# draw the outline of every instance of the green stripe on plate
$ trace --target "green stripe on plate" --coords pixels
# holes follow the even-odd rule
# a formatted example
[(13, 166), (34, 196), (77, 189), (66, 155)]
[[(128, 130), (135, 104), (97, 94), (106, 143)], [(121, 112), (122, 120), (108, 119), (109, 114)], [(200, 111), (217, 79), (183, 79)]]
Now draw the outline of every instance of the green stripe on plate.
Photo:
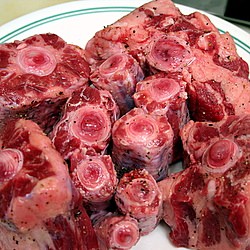
[[(19, 35), (27, 31), (47, 23), (55, 21), (62, 19), (71, 17), (75, 16), (93, 14), (107, 12), (123, 12), (128, 13), (135, 9), (137, 7), (120, 6), (118, 7), (100, 7), (81, 9), (65, 12), (46, 17), (35, 21), (21, 27), (7, 34), (0, 38), (0, 43), (4, 43), (9, 41)], [(235, 41), (236, 45), (238, 46), (249, 54), (250, 54), (250, 46), (243, 42), (238, 38), (234, 36), (232, 36)], [(219, 30), (221, 33), (225, 33), (225, 31), (220, 29)]]
[(47, 23), (70, 17), (82, 15), (93, 14), (105, 12), (124, 12), (128, 13), (135, 9), (135, 7), (97, 7), (95, 8), (90, 8), (82, 9), (71, 11), (61, 13), (46, 17), (35, 21), (21, 27), (7, 34), (0, 38), (0, 43), (4, 43), (7, 42), (16, 36), (21, 34), (27, 31)]

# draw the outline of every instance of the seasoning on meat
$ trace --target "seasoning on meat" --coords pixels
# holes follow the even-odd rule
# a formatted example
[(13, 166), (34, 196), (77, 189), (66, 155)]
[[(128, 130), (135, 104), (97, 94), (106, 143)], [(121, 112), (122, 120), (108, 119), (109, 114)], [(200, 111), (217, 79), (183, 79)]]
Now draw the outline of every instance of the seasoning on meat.
[(112, 249), (123, 250), (128, 250), (132, 248), (138, 241), (140, 237), (139, 229), (137, 220), (133, 218), (128, 215), (122, 215), (114, 213), (107, 213), (106, 215), (102, 215), (102, 217), (94, 223), (94, 228), (98, 239), (100, 250)]
[(62, 118), (60, 120), (56, 125), (50, 135), (55, 146), (65, 159), (69, 159), (74, 152), (78, 152), (89, 155), (101, 154), (105, 152), (108, 146), (110, 139), (112, 125), (119, 115), (119, 111), (117, 106), (110, 93), (105, 90), (100, 90), (90, 87), (86, 87), (86, 88), (75, 91), (66, 103)]
[(133, 57), (128, 54), (123, 53), (121, 54), (115, 54), (111, 56), (103, 62), (100, 66), (93, 70), (90, 76), (90, 79), (94, 86), (100, 89), (108, 90), (112, 95), (119, 107), (122, 116), (123, 115), (134, 107), (132, 96), (134, 94), (137, 82), (144, 78), (144, 74), (137, 61)]
[(1, 118), (0, 125), (5, 122), (5, 118), (16, 117), (23, 117), (31, 119), (40, 125), (47, 132), (51, 131), (52, 127), (59, 117), (62, 106), (75, 89), (86, 86), (89, 76), (90, 71), (88, 63), (84, 60), (84, 50), (77, 46), (68, 44), (61, 38), (54, 34), (48, 33), (32, 36), (27, 38), (22, 41), (17, 41), (0, 45), (0, 80), (1, 84), (0, 93), (0, 116)]
[(163, 195), (163, 218), (171, 228), (170, 237), (175, 246), (179, 246), (202, 250), (209, 249), (245, 249), (249, 248), (249, 208), (250, 204), (249, 193), (249, 166), (250, 152), (249, 148), (250, 142), (250, 115), (243, 116), (232, 116), (219, 122), (192, 122), (185, 127), (182, 134), (187, 160), (186, 169), (180, 172), (171, 175), (164, 180), (158, 183), (160, 189)]
[[(69, 246), (75, 249), (88, 250), (90, 246), (97, 250), (97, 241), (90, 220), (82, 204), (78, 202), (78, 196), (73, 186), (68, 172), (68, 168), (60, 154), (55, 150), (50, 140), (34, 122), (29, 120), (20, 119), (18, 120), (12, 120), (1, 130), (0, 143), (1, 146), (0, 155), (1, 176), (0, 181), (0, 198), (1, 202), (0, 211), (0, 235), (1, 249), (33, 249), (35, 250), (48, 248), (51, 249), (69, 249)], [(75, 217), (76, 210), (80, 212), (79, 217)]]
[(84, 155), (75, 153), (71, 156), (70, 161), (70, 174), (73, 182), (76, 187), (79, 191), (82, 196), (85, 203), (85, 206), (94, 211), (103, 210), (110, 206), (110, 202), (115, 192), (118, 181), (114, 165), (110, 156), (106, 155), (84, 156)]
[(112, 131), (112, 141), (113, 139), (112, 156), (113, 160), (116, 165), (117, 172), (121, 174), (135, 168), (145, 169), (157, 180), (165, 177), (167, 173), (169, 159), (172, 159), (173, 143), (173, 131), (165, 115), (153, 115), (145, 113), (141, 108), (134, 108), (115, 122)]
[(162, 194), (158, 187), (156, 182), (154, 178), (144, 169), (135, 169), (127, 173), (125, 173), (118, 184), (117, 190), (115, 196), (115, 200), (119, 210), (125, 215), (127, 214), (134, 218), (138, 220), (139, 224), (140, 231), (140, 235), (146, 235), (150, 233), (158, 224), (161, 218), (162, 206)]

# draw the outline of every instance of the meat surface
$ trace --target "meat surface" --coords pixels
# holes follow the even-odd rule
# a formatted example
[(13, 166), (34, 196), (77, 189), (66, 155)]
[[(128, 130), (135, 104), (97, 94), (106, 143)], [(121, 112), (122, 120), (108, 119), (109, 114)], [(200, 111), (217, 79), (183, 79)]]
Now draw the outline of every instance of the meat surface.
[(118, 105), (120, 109), (121, 115), (123, 115), (134, 107), (134, 103), (132, 97), (135, 91), (136, 87), (136, 83), (144, 78), (144, 74), (137, 61), (133, 57), (128, 54), (122, 53), (124, 54), (115, 54), (111, 56), (106, 60), (97, 68), (92, 72), (90, 78), (95, 87), (102, 89), (108, 90), (112, 95), (114, 99)]
[(188, 83), (187, 86), (187, 90), (189, 97), (188, 101), (189, 103), (190, 116), (197, 121), (219, 121), (231, 115), (241, 115), (250, 113), (250, 83), (248, 79), (236, 76), (233, 72), (217, 65), (213, 62), (211, 56), (204, 56), (204, 53), (200, 50), (195, 50), (196, 59), (190, 67), (190, 71), (192, 76), (189, 80), (186, 78)]
[(62, 39), (54, 34), (47, 33), (33, 36), (27, 38), (22, 41), (17, 41), (0, 45), (0, 119), (2, 124), (6, 117), (25, 117), (33, 120), (45, 129), (50, 130), (53, 123), (57, 120), (60, 113), (61, 106), (74, 90), (87, 84), (90, 70), (88, 65), (84, 58), (84, 51), (77, 46), (68, 44)]
[[(250, 97), (249, 66), (237, 53), (234, 41), (229, 33), (221, 34), (208, 17), (198, 12), (183, 15), (171, 0), (153, 0), (97, 32), (84, 49), (68, 44), (55, 34), (39, 34), (20, 41), (0, 45), (0, 249), (54, 249), (71, 250), (118, 249), (129, 249), (138, 242), (140, 236), (146, 235), (153, 231), (162, 218), (171, 228), (170, 237), (174, 246), (203, 250), (250, 250), (249, 160), (250, 156)], [(168, 166), (182, 157), (185, 169), (169, 175)], [(88, 217), (98, 213), (102, 214), (104, 208), (108, 212), (98, 222)]]
[(94, 211), (103, 210), (110, 206), (110, 202), (115, 192), (117, 185), (118, 181), (114, 165), (110, 156), (110, 155), (83, 156), (82, 154), (73, 154), (70, 160), (70, 174), (73, 182), (76, 187), (79, 191), (82, 196), (85, 203), (85, 206)]
[(119, 110), (111, 94), (107, 91), (89, 87), (86, 88), (75, 91), (66, 103), (62, 118), (60, 120), (54, 128), (50, 136), (54, 144), (57, 149), (65, 159), (69, 159), (74, 152), (77, 152), (88, 155), (104, 154), (109, 144), (111, 133), (111, 129), (112, 125), (119, 115)]
[(171, 228), (171, 232), (170, 237), (174, 245), (203, 250), (204, 249), (249, 249), (250, 229), (249, 224), (250, 212), (249, 189), (250, 191), (249, 180), (250, 134), (250, 115), (232, 116), (220, 122), (215, 123), (201, 122), (191, 122), (187, 124), (182, 135), (184, 143), (184, 148), (189, 158), (188, 164), (186, 169), (178, 173), (173, 174), (159, 183), (159, 187), (163, 195), (163, 217), (166, 222)]
[(221, 34), (218, 30), (211, 22), (208, 17), (198, 12), (187, 15), (182, 14), (170, 0), (162, 0), (160, 1), (152, 1), (136, 9), (136, 10), (107, 27), (97, 32), (93, 38), (89, 41), (86, 47), (87, 60), (90, 64), (92, 69), (108, 58), (113, 54), (120, 53), (132, 55), (139, 63), (143, 71), (145, 76), (154, 75), (159, 72), (178, 73), (183, 76), (183, 80), (187, 82), (187, 88), (189, 108), (192, 119), (199, 121), (218, 121), (229, 115), (240, 115), (245, 113), (249, 113), (250, 107), (249, 95), (250, 87), (248, 76), (249, 76), (249, 66), (237, 53), (236, 47), (234, 41), (229, 33)]
[(136, 107), (141, 108), (146, 112), (150, 114), (166, 115), (174, 133), (173, 144), (173, 156), (169, 163), (171, 163), (181, 158), (182, 154), (182, 150), (180, 138), (179, 133), (181, 128), (186, 124), (189, 119), (189, 115), (187, 107), (187, 94), (185, 90), (186, 86), (186, 82), (183, 80), (181, 75), (177, 74), (167, 74), (163, 72), (147, 77), (142, 81), (138, 82), (136, 86), (136, 91), (133, 96), (135, 103)]
[[(88, 240), (92, 240), (93, 247), (97, 247), (95, 235), (89, 219), (83, 207), (78, 204), (78, 195), (73, 186), (68, 172), (68, 168), (60, 154), (55, 150), (49, 138), (45, 136), (40, 127), (32, 121), (20, 119), (10, 121), (6, 127), (1, 131), (0, 142), (0, 163), (1, 169), (0, 176), (0, 228), (1, 232), (0, 243), (1, 249), (15, 249), (18, 245), (18, 249), (70, 249), (69, 245), (79, 244), (79, 249), (87, 249)], [(69, 233), (63, 242), (65, 232)], [(82, 225), (87, 227), (83, 230)], [(75, 216), (80, 212), (79, 217)], [(78, 242), (73, 243), (77, 238)]]
[(140, 237), (138, 224), (137, 220), (133, 218), (128, 215), (123, 215), (112, 213), (108, 213), (103, 215), (98, 219), (94, 222), (94, 228), (98, 239), (100, 250), (112, 249), (121, 250), (128, 250), (132, 248), (138, 241)]
[[(244, 115), (242, 116), (231, 116), (224, 120), (216, 123), (210, 122), (195, 122), (191, 121), (185, 125), (181, 132), (181, 136), (186, 157), (187, 157), (186, 162), (193, 163), (202, 163), (203, 166), (212, 164), (212, 165), (216, 166), (215, 169), (220, 167), (226, 167), (230, 168), (241, 157), (243, 152), (241, 148), (243, 143), (247, 143), (249, 131), (248, 130), (249, 121), (250, 115)], [(244, 151), (249, 150), (246, 145)], [(247, 140), (244, 142), (244, 137)]]
[(137, 59), (144, 70), (146, 69), (145, 60), (145, 49), (151, 40), (153, 34), (157, 31), (159, 26), (162, 27), (173, 23), (175, 18), (181, 16), (179, 9), (169, 0), (161, 0), (159, 1), (152, 1), (136, 9), (132, 12), (118, 20), (113, 24), (97, 32), (93, 38), (88, 42), (86, 47), (87, 57), (86, 57), (92, 68), (99, 64), (102, 61), (117, 53), (128, 53), (132, 55)]
[(119, 182), (115, 196), (115, 200), (118, 208), (122, 214), (126, 215), (127, 214), (136, 219), (139, 223), (140, 235), (146, 235), (150, 233), (158, 224), (161, 218), (162, 206), (162, 194), (159, 189), (155, 180), (145, 169), (135, 169), (127, 173), (125, 173)]
[(119, 175), (129, 171), (135, 168), (145, 169), (157, 180), (165, 177), (167, 173), (169, 160), (172, 159), (173, 145), (173, 131), (165, 115), (153, 115), (145, 113), (141, 108), (134, 108), (115, 122), (112, 131), (112, 140), (113, 144), (112, 151), (112, 159), (116, 165), (116, 169)]

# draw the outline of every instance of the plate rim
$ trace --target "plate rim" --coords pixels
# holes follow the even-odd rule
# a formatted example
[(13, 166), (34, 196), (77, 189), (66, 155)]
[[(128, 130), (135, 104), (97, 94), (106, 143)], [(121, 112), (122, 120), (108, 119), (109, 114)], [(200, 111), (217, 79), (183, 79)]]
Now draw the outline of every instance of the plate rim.
[[(147, 0), (139, 0), (131, 2), (128, 2), (124, 0), (115, 1), (113, 0), (82, 0), (80, 1), (74, 1), (62, 3), (40, 9), (14, 19), (13, 20), (2, 25), (0, 31), (0, 44), (5, 43), (11, 42), (11, 38), (12, 39), (21, 34), (27, 31), (42, 25), (48, 23), (62, 19), (71, 17), (79, 15), (94, 14), (102, 12), (122, 12), (127, 14), (133, 10), (137, 7), (149, 1)], [(220, 33), (224, 33), (228, 31), (233, 38), (236, 45), (242, 49), (250, 55), (250, 45), (247, 44), (250, 39), (250, 35), (246, 31), (235, 25), (221, 18), (204, 11), (180, 4), (175, 4), (183, 13), (183, 10), (190, 13), (198, 11), (208, 16), (213, 24), (215, 19), (216, 24), (220, 23), (225, 26), (228, 26), (228, 30), (221, 29), (220, 27), (217, 27)], [(233, 29), (233, 33), (237, 33), (237, 36), (231, 33)], [(62, 8), (65, 11), (61, 11)], [(239, 35), (241, 38), (240, 40)]]

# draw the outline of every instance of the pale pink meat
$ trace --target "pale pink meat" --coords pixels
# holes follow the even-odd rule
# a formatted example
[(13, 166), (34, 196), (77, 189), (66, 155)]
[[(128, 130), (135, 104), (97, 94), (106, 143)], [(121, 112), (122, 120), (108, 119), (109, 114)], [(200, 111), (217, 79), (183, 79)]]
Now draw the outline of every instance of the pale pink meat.
[(242, 150), (240, 146), (243, 143), (237, 142), (237, 137), (245, 133), (246, 126), (243, 125), (249, 123), (249, 115), (244, 115), (242, 116), (231, 116), (219, 122), (214, 123), (212, 122), (195, 122), (191, 121), (184, 126), (180, 134), (182, 139), (184, 151), (186, 152), (186, 162), (195, 163), (199, 162), (205, 166), (209, 167), (214, 170), (222, 168), (229, 168), (234, 165), (237, 160), (242, 156)]
[[(15, 227), (22, 231), (26, 231), (42, 223), (42, 221), (60, 214), (64, 214), (69, 208), (72, 197), (71, 183), (68, 172), (67, 167), (58, 152), (54, 149), (50, 140), (45, 136), (37, 125), (31, 121), (21, 120), (14, 122), (10, 122), (1, 135), (0, 142), (2, 146), (1, 155), (1, 166), (8, 168), (12, 167), (7, 179), (6, 172), (2, 173), (1, 182), (1, 219), (5, 214), (5, 219), (11, 221)], [(6, 157), (9, 157), (8, 162), (6, 162)]]
[(0, 188), (2, 188), (2, 186), (16, 175), (21, 169), (23, 165), (23, 154), (20, 150), (9, 148), (5, 148), (0, 151), (0, 176)]
[(144, 80), (137, 83), (136, 90), (135, 94), (133, 96), (135, 103), (136, 107), (141, 108), (146, 112), (161, 115), (166, 115), (174, 133), (174, 137), (173, 141), (174, 145), (173, 156), (171, 160), (170, 158), (170, 163), (177, 160), (181, 158), (182, 152), (181, 154), (182, 149), (179, 134), (180, 129), (186, 124), (189, 119), (189, 114), (187, 108), (187, 94), (185, 90), (186, 82), (182, 80), (182, 75), (174, 73), (175, 74), (167, 74), (162, 72), (152, 76), (146, 77)]
[(60, 249), (66, 250), (71, 248), (81, 250), (98, 249), (96, 236), (88, 216), (71, 181), (68, 171), (68, 167), (61, 156), (55, 149), (50, 139), (46, 136), (38, 125), (29, 120), (20, 119), (9, 121), (8, 125), (1, 130), (0, 141), (1, 148), (0, 153), (0, 199), (1, 203), (0, 210), (0, 249), (18, 249), (22, 250), (31, 249), (49, 249), (53, 250)]
[(70, 160), (70, 173), (72, 180), (74, 184), (81, 194), (86, 205), (90, 210), (95, 211), (106, 209), (110, 205), (110, 201), (114, 195), (118, 181), (114, 165), (110, 156), (108, 155), (84, 156), (80, 154), (74, 154)]
[(93, 38), (87, 43), (86, 50), (88, 54), (87, 59), (91, 66), (93, 66), (106, 59), (115, 53), (122, 53), (128, 51), (140, 58), (141, 54), (144, 58), (143, 49), (146, 47), (148, 40), (157, 29), (164, 28), (168, 25), (174, 23), (174, 19), (182, 15), (179, 10), (170, 0), (162, 0), (158, 1), (152, 1), (136, 9), (127, 15), (116, 21), (116, 22), (97, 32)]
[(182, 39), (177, 36), (162, 34), (158, 34), (156, 33), (145, 50), (146, 54), (146, 59), (150, 66), (158, 70), (168, 72), (181, 72), (183, 69), (188, 67), (195, 59), (193, 55), (190, 47), (185, 40)]
[(120, 174), (127, 172), (134, 168), (145, 168), (156, 180), (163, 178), (167, 173), (168, 165), (169, 161), (172, 157), (173, 145), (173, 131), (165, 115), (153, 115), (145, 113), (142, 108), (134, 108), (115, 122), (112, 131), (112, 141), (113, 139), (112, 156), (113, 160), (116, 165), (117, 172)]
[(111, 56), (106, 60), (95, 70), (91, 74), (90, 79), (95, 87), (106, 90), (110, 91), (114, 99), (118, 105), (122, 114), (124, 114), (134, 107), (134, 103), (132, 97), (135, 91), (136, 83), (144, 78), (144, 74), (137, 61), (131, 56), (122, 52), (121, 54), (115, 54)]
[(95, 224), (94, 222), (94, 228), (98, 239), (100, 250), (112, 249), (121, 250), (127, 250), (132, 248), (138, 241), (140, 237), (139, 229), (137, 220), (133, 218), (128, 215), (124, 215), (109, 213), (100, 218)]
[(158, 224), (161, 218), (162, 208), (162, 195), (153, 176), (148, 173), (145, 169), (136, 169), (129, 172), (130, 173), (125, 173), (118, 184), (117, 190), (115, 196), (115, 200), (119, 210), (125, 215), (128, 214), (139, 221), (140, 235), (146, 235), (153, 231)]
[(111, 128), (113, 123), (119, 115), (119, 111), (117, 106), (110, 93), (105, 90), (100, 90), (91, 87), (87, 87), (84, 89), (80, 89), (74, 92), (71, 98), (68, 99), (62, 117), (55, 127), (50, 135), (55, 146), (65, 159), (69, 159), (72, 154), (77, 151), (85, 154), (94, 155), (98, 153), (102, 154), (105, 153), (109, 143), (111, 134)]
[(250, 114), (250, 87), (249, 80), (243, 77), (236, 76), (233, 72), (225, 68), (219, 66), (214, 63), (212, 56), (204, 56), (204, 53), (200, 50), (195, 49), (194, 52), (196, 59), (192, 64), (189, 71), (192, 75), (192, 79), (188, 76), (186, 79), (187, 83), (187, 90), (189, 98), (189, 108), (191, 117), (198, 121), (219, 121), (230, 115)]

